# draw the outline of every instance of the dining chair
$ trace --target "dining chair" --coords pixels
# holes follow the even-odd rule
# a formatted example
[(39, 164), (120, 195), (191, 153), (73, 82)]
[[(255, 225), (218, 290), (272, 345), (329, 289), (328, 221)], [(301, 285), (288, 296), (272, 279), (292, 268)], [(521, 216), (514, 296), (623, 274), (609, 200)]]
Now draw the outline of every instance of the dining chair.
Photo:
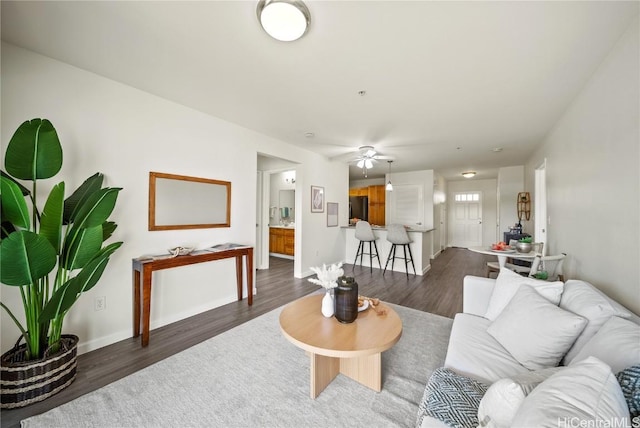
[[(357, 263), (358, 257), (360, 255), (360, 267), (362, 264), (363, 256), (366, 254), (370, 256), (370, 270), (372, 273), (373, 259), (374, 257), (378, 259), (379, 267), (382, 268), (379, 257), (376, 243), (376, 239), (370, 224), (366, 221), (361, 220), (356, 223), (355, 230), (355, 238), (360, 240), (352, 269), (352, 271)], [(365, 243), (369, 243), (369, 252), (365, 254)], [(375, 252), (371, 250), (375, 250)]]
[(546, 281), (554, 281), (558, 280), (564, 282), (563, 269), (563, 262), (566, 256), (566, 253), (562, 253), (558, 255), (548, 256), (537, 255), (534, 259), (529, 273), (529, 277), (534, 277), (538, 273), (544, 271), (547, 273)]
[[(415, 266), (411, 252), (410, 245), (411, 241), (407, 232), (404, 226), (400, 224), (390, 224), (387, 228), (387, 239), (392, 245), (389, 252), (383, 273), (385, 273), (390, 259), (392, 262), (392, 271), (394, 264), (396, 258), (402, 258), (404, 261), (406, 274), (408, 279), (408, 265), (409, 261), (413, 265), (414, 275), (416, 274)], [(398, 245), (402, 245), (404, 257), (396, 257), (396, 248)], [(409, 258), (407, 258), (407, 249), (409, 254)]]

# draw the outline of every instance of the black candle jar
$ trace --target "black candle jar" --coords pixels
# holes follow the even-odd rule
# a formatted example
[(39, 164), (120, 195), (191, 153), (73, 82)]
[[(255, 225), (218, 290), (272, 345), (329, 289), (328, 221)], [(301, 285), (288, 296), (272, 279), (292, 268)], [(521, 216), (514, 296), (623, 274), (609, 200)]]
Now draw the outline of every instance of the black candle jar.
[(342, 323), (350, 323), (356, 320), (358, 313), (358, 285), (353, 277), (346, 277), (344, 276), (337, 279), (338, 286), (334, 289), (335, 295), (335, 306), (336, 304), (335, 316), (338, 321)]

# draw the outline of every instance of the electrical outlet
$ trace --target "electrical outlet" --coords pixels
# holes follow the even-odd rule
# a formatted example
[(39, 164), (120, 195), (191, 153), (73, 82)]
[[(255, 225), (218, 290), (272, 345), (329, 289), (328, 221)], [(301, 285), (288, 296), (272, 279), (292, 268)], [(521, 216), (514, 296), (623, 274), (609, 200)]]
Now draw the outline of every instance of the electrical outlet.
[(106, 296), (100, 296), (95, 298), (94, 305), (94, 310), (97, 311), (101, 311), (106, 309)]

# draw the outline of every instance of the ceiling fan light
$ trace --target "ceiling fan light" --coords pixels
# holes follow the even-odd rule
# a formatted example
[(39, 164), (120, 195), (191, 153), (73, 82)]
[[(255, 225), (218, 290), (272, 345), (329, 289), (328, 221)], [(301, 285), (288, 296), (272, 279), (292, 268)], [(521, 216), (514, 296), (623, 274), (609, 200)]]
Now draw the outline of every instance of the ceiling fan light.
[(371, 169), (373, 166), (371, 159), (367, 159), (363, 162), (365, 162), (365, 165), (367, 169)]
[(294, 0), (259, 0), (257, 8), (257, 15), (261, 25), (265, 31), (272, 37), (280, 41), (294, 41), (302, 37), (306, 32), (310, 23), (310, 14), (308, 9), (302, 1)]
[(463, 172), (462, 175), (465, 178), (471, 178), (475, 176), (476, 174), (476, 172), (474, 171), (466, 171), (468, 172)]
[(360, 159), (357, 163), (357, 167), (359, 168), (363, 168), (365, 164), (365, 163), (364, 159)]

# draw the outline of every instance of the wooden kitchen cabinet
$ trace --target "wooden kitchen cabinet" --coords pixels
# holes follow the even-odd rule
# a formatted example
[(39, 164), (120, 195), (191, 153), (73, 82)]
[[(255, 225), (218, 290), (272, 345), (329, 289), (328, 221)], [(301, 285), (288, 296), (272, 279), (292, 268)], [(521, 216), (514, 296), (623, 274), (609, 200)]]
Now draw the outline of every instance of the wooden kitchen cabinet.
[(368, 186), (368, 195), (369, 223), (376, 225), (382, 226), (386, 225), (385, 212), (386, 192), (385, 185)]
[(369, 196), (367, 187), (363, 187), (365, 188), (350, 188), (349, 191), (349, 196)]
[(272, 253), (283, 254), (293, 256), (294, 254), (295, 230), (292, 228), (283, 228), (271, 227), (269, 237), (269, 252)]

